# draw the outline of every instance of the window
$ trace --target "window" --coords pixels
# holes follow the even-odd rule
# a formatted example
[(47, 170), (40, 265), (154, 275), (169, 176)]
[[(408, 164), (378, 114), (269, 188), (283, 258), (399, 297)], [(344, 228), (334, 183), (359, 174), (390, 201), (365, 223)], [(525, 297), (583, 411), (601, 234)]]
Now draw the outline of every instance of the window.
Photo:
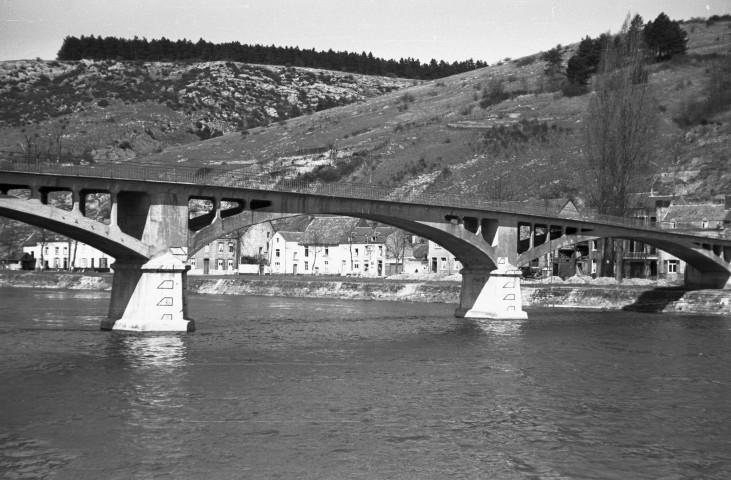
[(596, 260), (592, 260), (591, 263), (591, 274), (596, 274), (597, 272), (597, 262)]
[(228, 259), (228, 268), (229, 270), (233, 270), (234, 268), (234, 260), (232, 259)]
[(443, 270), (447, 270), (448, 265), (447, 258), (443, 257), (441, 259), (441, 269)]
[(359, 256), (359, 250), (360, 249), (356, 248), (354, 249), (354, 253), (356, 257)]
[(278, 236), (276, 239), (276, 243), (279, 243), (280, 238)]
[(63, 247), (63, 253), (65, 257), (68, 253), (68, 247), (66, 246)]
[(701, 224), (701, 228), (706, 229), (708, 228), (708, 220), (705, 218), (703, 218)]
[(676, 260), (671, 260), (667, 261), (667, 273), (677, 273), (678, 261)]
[(101, 258), (99, 263), (99, 267), (102, 268), (107, 268), (107, 258)]
[(86, 268), (87, 266), (87, 260), (86, 258), (82, 258), (81, 261), (81, 266), (82, 268)]
[(60, 254), (59, 253), (59, 247), (55, 247), (55, 251), (54, 249), (56, 255)]
[(190, 260), (190, 264), (192, 268), (196, 268), (196, 260), (195, 258), (191, 258)]
[(378, 247), (378, 253), (381, 257), (383, 254), (383, 247), (384, 246), (380, 245)]
[(354, 270), (359, 270), (359, 264), (358, 262), (354, 262), (353, 267)]
[(263, 247), (259, 247), (258, 251), (259, 255), (262, 255)]
[(591, 247), (592, 251), (597, 251), (598, 249), (598, 241), (596, 240), (592, 240), (591, 243)]
[(326, 247), (324, 249), (324, 255), (327, 256), (329, 255), (329, 249), (330, 248)]
[(45, 247), (44, 248), (44, 255), (48, 255), (49, 253), (49, 247), (47, 246)]
[(223, 243), (224, 242), (220, 241), (218, 243), (218, 253), (223, 253), (224, 249)]
[(306, 261), (304, 263), (304, 270), (307, 271), (309, 270), (309, 263), (310, 262)]
[(266, 232), (266, 237), (268, 241), (270, 237), (270, 232)]
[(228, 247), (228, 252), (230, 253), (234, 253), (235, 251), (234, 244), (233, 242), (229, 242)]
[[(304, 248), (304, 257), (308, 257), (309, 255), (309, 248), (310, 247), (306, 246)], [(307, 263), (306, 261), (305, 263)]]
[(280, 249), (275, 249), (275, 257), (279, 258), (280, 256)]
[(374, 242), (375, 243), (377, 239), (377, 237), (375, 236), (371, 236), (371, 242)]
[(223, 270), (223, 259), (217, 259), (216, 268), (216, 270)]
[(208, 244), (206, 244), (204, 248), (204, 253), (209, 253), (210, 249), (210, 245)]

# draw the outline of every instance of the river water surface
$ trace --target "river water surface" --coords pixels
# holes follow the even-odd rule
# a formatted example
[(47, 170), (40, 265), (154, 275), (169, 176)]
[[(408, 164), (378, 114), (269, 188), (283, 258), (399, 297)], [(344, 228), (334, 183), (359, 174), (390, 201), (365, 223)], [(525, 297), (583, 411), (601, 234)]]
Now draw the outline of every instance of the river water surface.
[(532, 310), (527, 321), (479, 321), (453, 318), (454, 305), (317, 299), (190, 295), (189, 306), (198, 330), (189, 334), (138, 334), (98, 331), (109, 300), (106, 292), (0, 289), (0, 478), (109, 479), (635, 479), (731, 479), (731, 318), (619, 312)]

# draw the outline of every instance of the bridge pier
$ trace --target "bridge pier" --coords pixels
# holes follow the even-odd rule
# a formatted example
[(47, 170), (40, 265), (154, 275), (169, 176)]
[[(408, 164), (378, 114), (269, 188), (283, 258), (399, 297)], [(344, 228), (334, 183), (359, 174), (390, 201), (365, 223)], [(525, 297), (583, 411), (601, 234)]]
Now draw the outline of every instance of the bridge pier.
[(170, 253), (166, 253), (143, 264), (138, 262), (115, 262), (112, 266), (114, 274), (108, 318), (101, 322), (101, 330), (146, 331), (195, 331), (194, 321), (189, 319), (187, 314), (186, 284), (188, 267)]
[(500, 257), (497, 269), (491, 270), (484, 268), (465, 268), (461, 271), (462, 277), (462, 286), (460, 296), (460, 305), (455, 312), (455, 317), (502, 319), (527, 319), (527, 313), (522, 310), (522, 299), (520, 283), (521, 273), (507, 262), (506, 258)]

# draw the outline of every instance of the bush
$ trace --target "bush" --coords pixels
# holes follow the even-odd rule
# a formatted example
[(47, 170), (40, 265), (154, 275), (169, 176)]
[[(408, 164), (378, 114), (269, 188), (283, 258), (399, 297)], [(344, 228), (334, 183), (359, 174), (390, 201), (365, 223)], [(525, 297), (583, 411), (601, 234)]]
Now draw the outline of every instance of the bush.
[(568, 97), (572, 97), (579, 96), (586, 94), (589, 90), (588, 86), (577, 83), (567, 81), (562, 84), (561, 90), (564, 96)]
[(525, 57), (515, 60), (515, 65), (519, 67), (524, 67), (533, 64), (536, 60), (536, 56), (527, 56), (529, 57)]

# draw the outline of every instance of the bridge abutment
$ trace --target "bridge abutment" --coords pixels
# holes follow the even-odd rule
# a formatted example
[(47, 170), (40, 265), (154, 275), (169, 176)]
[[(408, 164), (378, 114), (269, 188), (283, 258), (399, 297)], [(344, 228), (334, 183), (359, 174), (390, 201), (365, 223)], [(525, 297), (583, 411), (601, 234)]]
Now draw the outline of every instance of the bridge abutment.
[(117, 262), (112, 266), (114, 273), (108, 318), (101, 322), (101, 330), (148, 331), (191, 331), (195, 329), (193, 321), (188, 318), (186, 293), (187, 271), (188, 267), (169, 252), (143, 264), (139, 262)]
[(688, 264), (687, 263), (685, 271), (685, 286), (689, 289), (731, 289), (731, 277), (728, 272), (715, 271), (707, 272), (703, 272)]
[(493, 270), (485, 268), (465, 268), (461, 271), (462, 277), (462, 286), (460, 296), (460, 306), (455, 312), (455, 316), (469, 318), (512, 319), (526, 319), (527, 315), (522, 308), (522, 299), (520, 281), (520, 271), (511, 266), (503, 256), (498, 261), (498, 268)]

